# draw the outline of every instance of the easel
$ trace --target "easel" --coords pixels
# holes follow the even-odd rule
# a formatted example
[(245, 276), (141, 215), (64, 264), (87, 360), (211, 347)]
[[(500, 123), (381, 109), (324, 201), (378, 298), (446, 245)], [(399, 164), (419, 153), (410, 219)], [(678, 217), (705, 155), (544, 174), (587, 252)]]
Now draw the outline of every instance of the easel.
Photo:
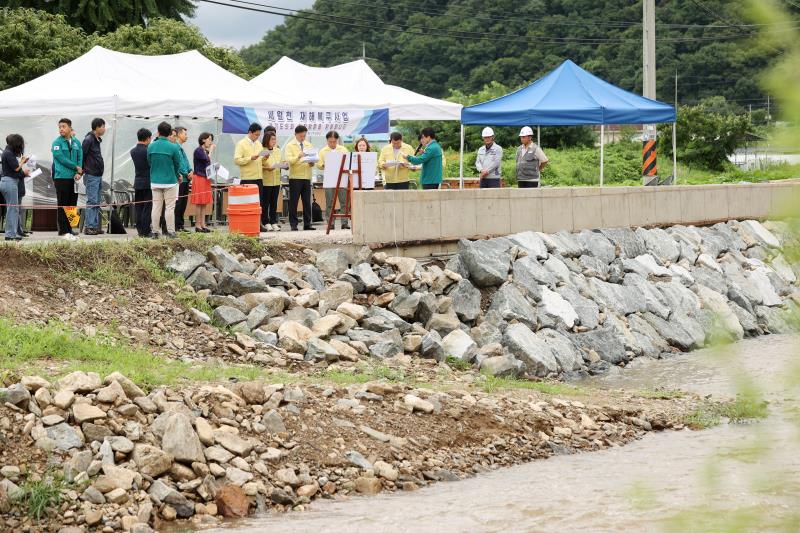
[[(358, 189), (363, 190), (361, 156), (358, 152), (357, 154), (350, 153), (348, 154), (342, 154), (342, 159), (337, 179), (337, 182), (332, 201), (327, 228), (326, 235), (330, 233), (336, 218), (344, 218), (349, 219), (352, 228), (351, 208), (352, 204), (353, 178), (354, 173), (358, 176)], [(338, 199), (338, 194), (341, 187), (341, 180), (346, 172), (348, 175), (348, 180), (344, 213), (336, 214), (336, 203)], [(349, 155), (350, 160), (349, 167), (352, 167), (352, 161), (353, 155), (357, 155), (357, 167), (355, 171), (350, 168), (346, 170), (345, 165)]]

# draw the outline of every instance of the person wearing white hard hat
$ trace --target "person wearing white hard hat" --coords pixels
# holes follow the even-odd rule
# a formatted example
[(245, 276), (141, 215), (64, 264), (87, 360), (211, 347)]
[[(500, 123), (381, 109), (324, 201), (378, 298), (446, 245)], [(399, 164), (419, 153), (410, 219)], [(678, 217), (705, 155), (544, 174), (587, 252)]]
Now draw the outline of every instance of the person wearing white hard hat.
[(478, 170), (480, 179), (480, 188), (499, 188), (501, 183), (501, 168), (503, 149), (494, 142), (494, 133), (491, 127), (487, 127), (482, 130), (481, 135), (485, 144), (478, 149), (476, 161), (476, 169)]
[(516, 152), (516, 175), (519, 188), (538, 188), (540, 184), (540, 180), (541, 172), (545, 167), (549, 160), (539, 146), (533, 142), (533, 132), (530, 127), (526, 126), (521, 129), (519, 134), (521, 143)]

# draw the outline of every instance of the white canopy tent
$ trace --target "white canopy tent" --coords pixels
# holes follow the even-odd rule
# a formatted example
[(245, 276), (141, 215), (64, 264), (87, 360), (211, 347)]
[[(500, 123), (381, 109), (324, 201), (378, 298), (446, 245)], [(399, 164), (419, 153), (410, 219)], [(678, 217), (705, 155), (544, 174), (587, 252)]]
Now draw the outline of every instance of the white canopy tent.
[(0, 92), (0, 117), (44, 116), (65, 114), (93, 116), (114, 115), (222, 117), (222, 105), (267, 105), (282, 101), (280, 96), (264, 89), (255, 89), (245, 80), (227, 71), (195, 50), (165, 56), (147, 56), (122, 53), (96, 46), (85, 54), (65, 65), (29, 82)]
[(391, 120), (460, 120), (461, 105), (459, 104), (422, 95), (401, 87), (385, 84), (364, 60), (359, 60), (330, 67), (314, 67), (303, 64), (285, 56), (271, 67), (250, 81), (251, 85), (282, 94), (282, 102), (296, 105), (315, 105), (369, 109), (389, 107)]
[(255, 88), (245, 80), (229, 72), (196, 51), (160, 56), (143, 56), (112, 51), (101, 47), (94, 47), (84, 55), (40, 77), (16, 87), (0, 92), (0, 137), (12, 132), (22, 134), (26, 142), (26, 152), (36, 156), (46, 174), (34, 182), (33, 194), (26, 195), (26, 203), (53, 204), (54, 198), (49, 172), (51, 142), (58, 135), (57, 122), (60, 117), (71, 118), (77, 136), (81, 139), (89, 131), (92, 118), (100, 117), (106, 120), (108, 130), (101, 147), (106, 164), (105, 190), (114, 188), (114, 182), (119, 180), (121, 188), (132, 185), (133, 168), (128, 153), (137, 141), (135, 132), (144, 126), (155, 133), (156, 125), (162, 120), (189, 128), (190, 137), (184, 148), (190, 157), (200, 131), (209, 131), (217, 137), (218, 150), (214, 155), (227, 166), (232, 167), (233, 142), (219, 133), (223, 105), (269, 106), (281, 102), (282, 97), (265, 89)]

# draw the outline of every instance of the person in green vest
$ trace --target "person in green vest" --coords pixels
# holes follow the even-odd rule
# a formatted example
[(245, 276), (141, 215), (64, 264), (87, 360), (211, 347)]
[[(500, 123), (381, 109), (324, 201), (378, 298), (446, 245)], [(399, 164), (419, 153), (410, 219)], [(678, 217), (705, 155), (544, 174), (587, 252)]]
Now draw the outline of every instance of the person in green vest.
[[(159, 221), (163, 210), (165, 215), (167, 231), (167, 236), (172, 238), (176, 237), (175, 230), (175, 209), (179, 180), (182, 169), (182, 159), (180, 153), (183, 149), (177, 144), (171, 142), (169, 138), (172, 133), (172, 126), (166, 122), (161, 122), (158, 126), (159, 137), (148, 145), (147, 152), (147, 158), (150, 168), (151, 187), (153, 195), (153, 203), (151, 217), (151, 221)], [(157, 236), (156, 231), (153, 236)]]
[(421, 144), (424, 148), (422, 153), (417, 156), (407, 156), (406, 158), (409, 163), (416, 165), (422, 164), (422, 169), (420, 177), (420, 182), (424, 190), (433, 189), (439, 189), (442, 182), (443, 172), (443, 154), (441, 146), (436, 139), (436, 135), (434, 129), (429, 127), (422, 130), (420, 140)]
[(57, 203), (59, 207), (57, 217), (58, 235), (68, 239), (76, 239), (64, 208), (73, 207), (77, 204), (77, 194), (75, 190), (75, 182), (79, 181), (83, 174), (83, 152), (81, 143), (74, 134), (71, 119), (63, 118), (58, 121), (59, 135), (53, 142), (51, 146), (51, 151), (53, 159), (53, 177), (56, 193)]

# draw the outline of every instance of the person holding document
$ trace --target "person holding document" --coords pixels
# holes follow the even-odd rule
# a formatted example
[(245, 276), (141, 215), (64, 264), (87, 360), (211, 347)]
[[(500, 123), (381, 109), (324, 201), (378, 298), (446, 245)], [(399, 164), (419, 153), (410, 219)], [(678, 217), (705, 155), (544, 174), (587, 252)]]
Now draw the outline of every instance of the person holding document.
[[(240, 168), (240, 179), (243, 184), (257, 185), (259, 192), (259, 198), (261, 198), (261, 192), (263, 187), (262, 160), (264, 149), (259, 139), (261, 135), (262, 129), (261, 125), (255, 122), (250, 124), (247, 136), (239, 141), (235, 146), (234, 157), (234, 163)], [(262, 221), (260, 225), (261, 231), (267, 231), (267, 227), (263, 222), (263, 205), (262, 207)]]
[[(347, 148), (339, 143), (340, 135), (335, 131), (329, 131), (326, 135), (326, 146), (321, 149), (319, 153), (319, 160), (316, 167), (324, 171), (326, 155), (330, 152), (337, 152), (343, 154), (349, 154)], [(335, 188), (325, 188), (326, 205), (324, 223), (329, 220), (335, 192)], [(347, 193), (347, 185), (343, 182), (339, 190), (337, 201), (337, 213), (341, 213), (345, 205)], [(346, 218), (341, 220), (341, 229), (350, 229)], [(350, 163), (346, 160), (345, 165)]]
[(407, 156), (406, 159), (409, 163), (422, 165), (422, 169), (420, 180), (423, 189), (439, 189), (442, 181), (444, 162), (442, 148), (436, 140), (436, 135), (434, 129), (429, 127), (422, 130), (420, 138), (421, 146), (425, 147), (419, 156)]
[(74, 135), (71, 119), (61, 118), (58, 123), (59, 135), (53, 142), (51, 146), (51, 151), (53, 159), (53, 180), (55, 188), (58, 208), (57, 213), (57, 220), (58, 234), (68, 240), (72, 240), (76, 238), (69, 221), (65, 208), (76, 207), (77, 201), (76, 182), (81, 180), (83, 173), (83, 152), (81, 143)]
[(289, 168), (282, 160), (281, 151), (277, 144), (277, 136), (275, 130), (267, 126), (262, 142), (263, 149), (270, 154), (262, 159), (262, 173), (263, 195), (261, 195), (262, 211), (262, 222), (266, 224), (267, 231), (281, 231), (278, 223), (277, 208), (281, 192), (281, 168)]
[(192, 176), (190, 200), (195, 209), (195, 232), (200, 233), (209, 233), (211, 230), (207, 228), (205, 222), (206, 212), (212, 202), (212, 198), (211, 183), (207, 175), (207, 169), (212, 164), (211, 157), (216, 147), (212, 133), (204, 132), (199, 135), (198, 142), (199, 146), (195, 150), (193, 156), (193, 163), (194, 171)]
[(303, 230), (314, 230), (312, 223), (311, 181), (312, 169), (319, 158), (313, 146), (306, 138), (308, 129), (304, 126), (299, 124), (295, 129), (295, 137), (287, 143), (284, 149), (285, 160), (289, 163), (289, 219), (292, 232), (298, 230), (298, 222), (297, 211), (298, 203), (302, 198), (303, 218)]
[(6, 139), (7, 145), (0, 156), (2, 171), (0, 181), (0, 191), (6, 200), (7, 208), (5, 222), (5, 241), (19, 241), (23, 237), (18, 235), (19, 225), (19, 214), (20, 208), (18, 204), (19, 188), (24, 186), (24, 178), (30, 174), (30, 169), (25, 165), (29, 157), (23, 156), (24, 148), (24, 141), (21, 135), (11, 134)]
[(407, 190), (410, 188), (409, 165), (403, 158), (413, 155), (414, 151), (412, 147), (408, 144), (403, 142), (402, 134), (398, 132), (392, 132), (390, 136), (390, 144), (386, 145), (380, 152), (378, 160), (378, 165), (383, 172), (384, 180), (384, 188), (387, 190)]

